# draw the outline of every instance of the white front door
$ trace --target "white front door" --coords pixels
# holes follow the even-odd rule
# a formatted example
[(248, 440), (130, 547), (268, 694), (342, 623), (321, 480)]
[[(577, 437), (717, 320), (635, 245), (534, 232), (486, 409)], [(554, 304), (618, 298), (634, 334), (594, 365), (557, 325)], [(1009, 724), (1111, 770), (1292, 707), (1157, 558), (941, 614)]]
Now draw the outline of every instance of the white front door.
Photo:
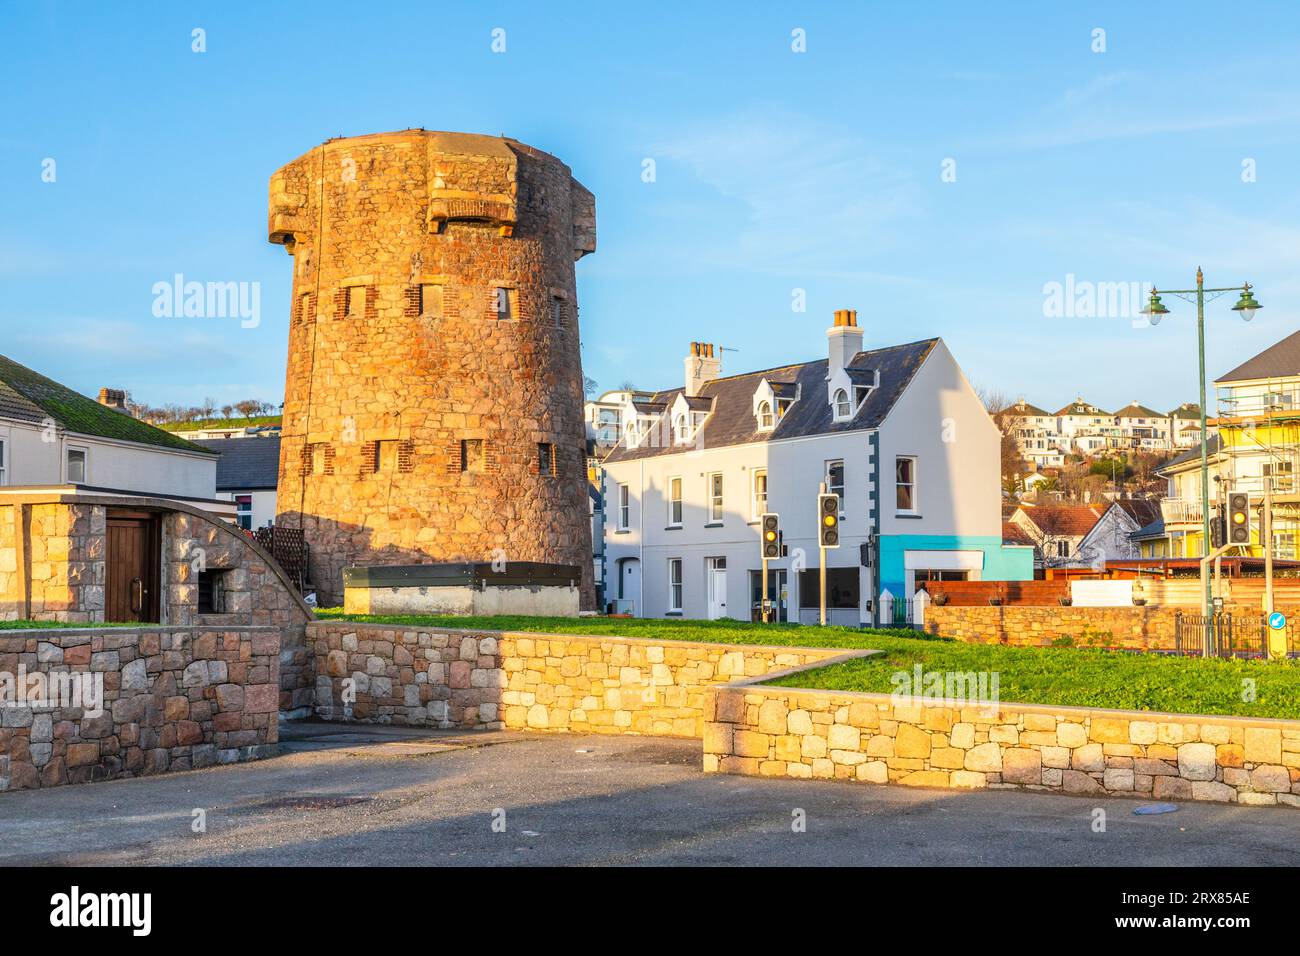
[(726, 592), (726, 571), (725, 566), (718, 568), (711, 561), (709, 571), (709, 607), (708, 616), (710, 620), (722, 618), (727, 616)]
[(621, 561), (620, 589), (619, 596), (621, 600), (620, 611), (641, 617), (641, 574), (640, 561), (634, 557)]

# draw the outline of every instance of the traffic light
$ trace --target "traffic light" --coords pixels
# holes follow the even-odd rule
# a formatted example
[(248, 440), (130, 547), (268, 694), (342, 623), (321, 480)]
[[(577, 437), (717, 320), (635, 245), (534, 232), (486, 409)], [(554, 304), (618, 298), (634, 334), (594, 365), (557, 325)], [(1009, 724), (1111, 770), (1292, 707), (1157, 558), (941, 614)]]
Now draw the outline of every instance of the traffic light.
[(1251, 537), (1250, 526), (1250, 497), (1247, 492), (1233, 491), (1228, 494), (1228, 545), (1249, 545)]
[(1224, 511), (1222, 506), (1216, 506), (1211, 517), (1210, 528), (1210, 542), (1212, 550), (1224, 546), (1226, 536), (1225, 529), (1225, 518)]
[(775, 513), (763, 513), (761, 517), (761, 555), (764, 560), (780, 559), (781, 555), (781, 533), (779, 527), (779, 515)]
[(819, 543), (822, 548), (839, 548), (839, 496), (835, 494), (821, 494), (818, 498), (819, 532)]

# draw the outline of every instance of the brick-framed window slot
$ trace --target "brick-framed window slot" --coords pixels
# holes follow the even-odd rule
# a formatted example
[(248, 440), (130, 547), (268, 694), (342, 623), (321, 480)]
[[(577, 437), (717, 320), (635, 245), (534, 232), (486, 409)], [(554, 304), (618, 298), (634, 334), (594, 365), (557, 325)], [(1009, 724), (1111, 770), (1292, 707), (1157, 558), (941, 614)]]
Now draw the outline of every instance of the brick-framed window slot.
[(391, 472), (399, 470), (399, 448), (404, 443), (391, 439), (373, 441), (369, 446), (373, 449), (371, 453), (372, 463), (371, 471), (376, 472)]
[(536, 465), (538, 475), (553, 477), (557, 474), (556, 465), (556, 452), (555, 447), (552, 443), (540, 442), (537, 445), (537, 460)]
[(335, 450), (330, 443), (315, 442), (304, 445), (301, 453), (300, 466), (300, 476), (319, 475), (334, 475), (334, 468)]
[(350, 281), (336, 292), (335, 302), (336, 318), (353, 320), (376, 319), (378, 291), (376, 286), (364, 282)]
[(443, 288), (441, 284), (425, 283), (416, 287), (418, 309), (417, 316), (428, 319), (440, 319), (444, 317)]
[(501, 321), (511, 321), (517, 317), (517, 295), (516, 290), (503, 286), (489, 288), (488, 301), (489, 318)]
[(470, 473), (481, 473), (485, 471), (486, 462), (484, 452), (484, 443), (482, 439), (476, 438), (460, 439), (459, 458), (459, 471)]
[(315, 321), (315, 305), (313, 297), (310, 292), (299, 294), (295, 307), (294, 320), (295, 324), (309, 324)]

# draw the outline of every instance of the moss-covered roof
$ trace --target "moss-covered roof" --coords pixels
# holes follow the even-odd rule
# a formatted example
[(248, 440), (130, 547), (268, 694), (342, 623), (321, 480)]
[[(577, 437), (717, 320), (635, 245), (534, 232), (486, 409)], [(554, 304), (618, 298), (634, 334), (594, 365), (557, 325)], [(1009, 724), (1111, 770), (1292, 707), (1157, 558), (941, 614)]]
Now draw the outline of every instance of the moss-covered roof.
[(209, 450), (134, 418), (128, 414), (105, 406), (0, 354), (0, 416), (39, 424), (49, 417), (68, 432), (204, 454), (213, 454)]

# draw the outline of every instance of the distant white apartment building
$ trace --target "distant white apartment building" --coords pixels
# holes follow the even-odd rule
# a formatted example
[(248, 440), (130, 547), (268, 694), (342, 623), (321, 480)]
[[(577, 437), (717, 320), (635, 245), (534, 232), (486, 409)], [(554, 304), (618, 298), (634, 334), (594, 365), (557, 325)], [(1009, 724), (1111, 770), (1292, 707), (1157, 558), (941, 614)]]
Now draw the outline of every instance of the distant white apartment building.
[(1115, 412), (1108, 412), (1080, 397), (1053, 413), (1020, 399), (999, 413), (1009, 418), (1012, 431), (1023, 458), (1038, 469), (1063, 465), (1068, 454), (1098, 456), (1114, 451), (1170, 452), (1199, 444), (1199, 406), (1186, 403), (1168, 413), (1161, 413), (1135, 401)]
[(769, 566), (768, 587), (780, 620), (815, 622), (819, 606), (817, 494), (822, 483), (841, 497), (840, 547), (826, 552), (830, 622), (854, 625), (884, 621), (881, 596), (911, 597), (919, 581), (941, 579), (1031, 579), (1032, 547), (1003, 546), (1000, 513), (998, 431), (942, 340), (936, 338), (864, 351), (855, 311), (840, 310), (827, 334), (828, 358), (726, 377), (711, 344), (693, 343), (685, 362), (684, 387), (619, 398), (621, 441), (603, 461), (607, 601), (640, 617), (754, 618), (762, 589), (758, 526), (762, 513), (778, 513), (788, 557)]

